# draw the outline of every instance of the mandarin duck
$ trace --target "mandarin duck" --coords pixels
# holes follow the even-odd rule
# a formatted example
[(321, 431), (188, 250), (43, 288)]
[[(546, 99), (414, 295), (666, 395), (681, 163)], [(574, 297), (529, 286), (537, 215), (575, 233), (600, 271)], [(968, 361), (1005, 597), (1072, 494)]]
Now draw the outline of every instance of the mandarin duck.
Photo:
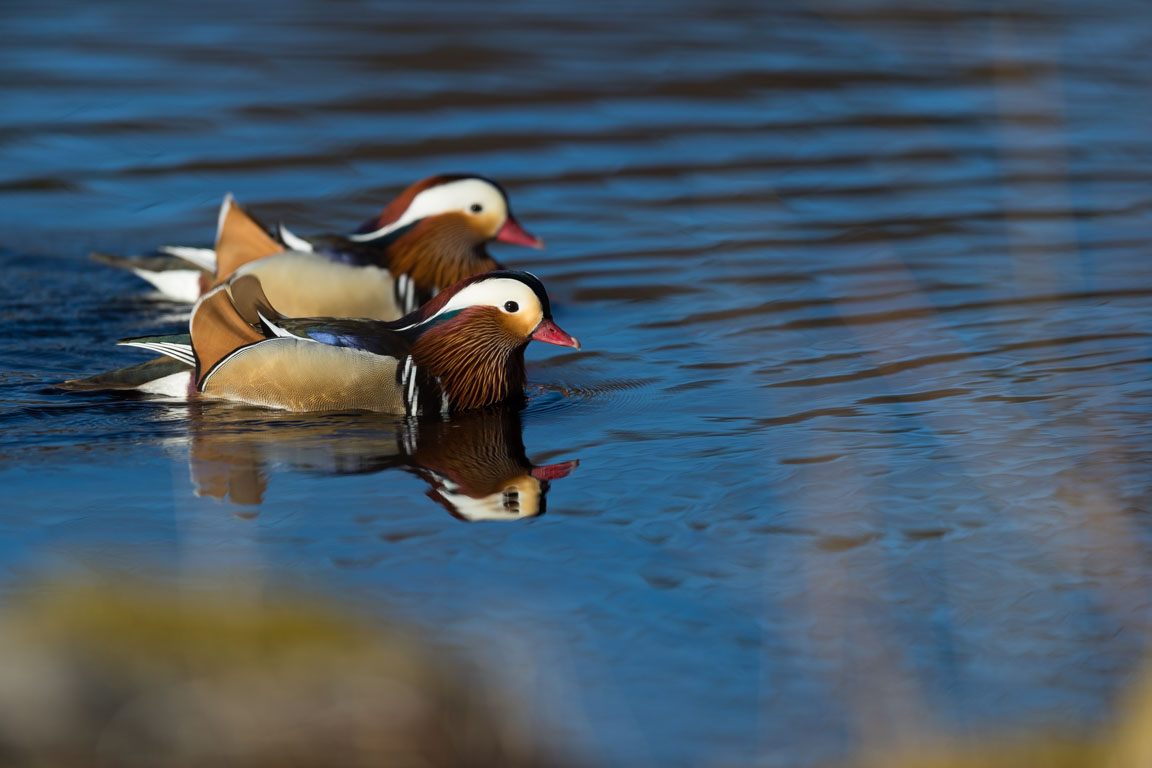
[[(454, 412), (487, 406), (521, 397), (525, 380), (524, 351), (531, 339), (580, 350), (579, 342), (554, 323), (546, 289), (532, 273), (514, 271), (496, 271), (462, 280), (401, 320), (387, 322), (364, 319), (284, 317), (267, 301), (258, 278), (247, 274), (214, 289), (195, 305), (189, 323), (192, 346), (161, 340), (129, 342), (174, 358), (195, 370), (191, 378), (185, 369), (167, 377), (192, 381), (192, 389), (206, 397), (296, 411), (370, 410), (412, 415)], [(83, 378), (62, 384), (65, 389), (96, 389)], [(170, 383), (164, 394), (175, 394)]]
[(226, 280), (244, 266), (283, 253), (278, 263), (246, 268), (260, 271), (267, 295), (290, 316), (368, 317), (384, 320), (397, 319), (431, 298), (438, 290), (469, 276), (501, 267), (487, 252), (486, 243), (493, 241), (543, 248), (542, 240), (529, 234), (511, 213), (505, 190), (496, 182), (477, 175), (437, 175), (414, 183), (354, 234), (298, 237), (283, 226), (268, 230), (240, 208), (229, 194), (219, 210), (216, 249), (167, 246), (152, 256), (131, 258), (93, 253), (97, 261), (129, 269), (155, 286), (165, 297), (193, 303), (210, 288)]
[(188, 457), (190, 474), (198, 496), (207, 496), (241, 505), (261, 506), (270, 478), (266, 468), (271, 465), (327, 475), (368, 474), (399, 468), (419, 476), (431, 487), (426, 495), (455, 517), (467, 521), (508, 521), (543, 515), (550, 481), (565, 477), (579, 464), (578, 459), (538, 466), (530, 463), (524, 448), (519, 410), (507, 405), (464, 411), (449, 420), (434, 418), (398, 420), (385, 414), (375, 418), (361, 414), (327, 414), (321, 419), (302, 419), (298, 414), (268, 415), (255, 429), (248, 413), (196, 402), (189, 408), (190, 446)]

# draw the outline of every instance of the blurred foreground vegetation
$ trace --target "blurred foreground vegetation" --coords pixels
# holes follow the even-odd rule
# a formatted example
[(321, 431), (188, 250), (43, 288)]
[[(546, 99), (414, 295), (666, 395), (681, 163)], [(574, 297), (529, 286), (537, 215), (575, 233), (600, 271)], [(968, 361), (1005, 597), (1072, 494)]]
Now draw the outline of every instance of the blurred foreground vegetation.
[(218, 588), (199, 592), (123, 585), (79, 588), (43, 585), (6, 600), (0, 630), (0, 765), (66, 768), (73, 766), (226, 766), (233, 767), (392, 766), (408, 768), (443, 766), (559, 766), (561, 761), (541, 747), (523, 727), (523, 710), (501, 697), (471, 668), (453, 659), (414, 631), (352, 617), (309, 599), (238, 597)]
[[(555, 766), (576, 764), (543, 734), (530, 731), (532, 702), (514, 701), (498, 684), (408, 627), (356, 617), (312, 598), (259, 596), (218, 586), (200, 590), (108, 583), (83, 587), (41, 584), (6, 599), (0, 624), (0, 766), (115, 766), (346, 767)], [(1090, 733), (1001, 734), (950, 744), (929, 737), (918, 747), (873, 754), (850, 764), (854, 768), (1149, 768), (1152, 764), (1152, 686), (1146, 678), (1119, 707), (1115, 725)]]
[(938, 742), (876, 755), (852, 764), (854, 768), (1152, 768), (1152, 678), (1145, 676), (1142, 681), (1119, 706), (1114, 723), (1091, 733), (1053, 732), (985, 734), (961, 743), (946, 744)]

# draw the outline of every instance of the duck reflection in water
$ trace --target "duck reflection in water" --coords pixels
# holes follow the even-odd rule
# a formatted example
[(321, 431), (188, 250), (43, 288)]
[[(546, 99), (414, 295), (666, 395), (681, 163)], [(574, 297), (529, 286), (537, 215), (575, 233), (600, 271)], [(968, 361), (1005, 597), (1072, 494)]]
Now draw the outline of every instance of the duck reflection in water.
[(329, 414), (315, 420), (295, 414), (282, 414), (216, 403), (193, 403), (189, 414), (191, 427), (190, 472), (198, 496), (208, 496), (242, 505), (262, 505), (269, 480), (267, 468), (274, 465), (302, 472), (327, 475), (366, 474), (400, 468), (421, 477), (431, 487), (426, 495), (454, 516), (465, 521), (515, 520), (543, 515), (550, 482), (567, 476), (578, 464), (578, 459), (545, 465), (533, 465), (525, 454), (519, 408), (511, 405), (462, 412), (446, 420), (418, 420), (371, 414)]

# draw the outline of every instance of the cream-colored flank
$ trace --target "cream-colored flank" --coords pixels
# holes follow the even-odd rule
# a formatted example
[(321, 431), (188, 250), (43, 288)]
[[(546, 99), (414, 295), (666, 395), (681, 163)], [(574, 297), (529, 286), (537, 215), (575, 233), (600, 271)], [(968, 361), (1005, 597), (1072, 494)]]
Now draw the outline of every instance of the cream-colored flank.
[(242, 349), (225, 359), (203, 382), (202, 391), (205, 396), (294, 411), (369, 410), (404, 414), (404, 402), (396, 382), (396, 359), (300, 339), (283, 337), (270, 340)]
[(289, 317), (323, 317), (366, 318), (387, 321), (398, 319), (404, 314), (394, 299), (393, 278), (389, 271), (373, 266), (355, 266), (334, 262), (322, 256), (298, 252), (287, 252), (248, 263), (238, 269), (233, 276), (252, 275), (257, 277), (271, 305), (280, 313)]

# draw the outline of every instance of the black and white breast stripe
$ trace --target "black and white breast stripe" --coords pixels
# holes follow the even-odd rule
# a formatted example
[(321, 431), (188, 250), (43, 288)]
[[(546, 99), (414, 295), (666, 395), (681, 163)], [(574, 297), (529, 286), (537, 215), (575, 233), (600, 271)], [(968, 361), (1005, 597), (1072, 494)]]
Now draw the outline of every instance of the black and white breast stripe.
[(407, 415), (416, 416), (438, 412), (444, 417), (450, 413), (450, 401), (439, 377), (431, 377), (413, 361), (411, 355), (407, 355), (399, 362), (397, 379)]
[(404, 400), (406, 414), (411, 415), (419, 415), (421, 411), (419, 404), (420, 391), (416, 381), (418, 368), (415, 364), (411, 355), (407, 355), (403, 361), (401, 380), (401, 394)]
[(405, 315), (416, 309), (419, 305), (414, 282), (408, 274), (399, 274), (395, 280), (395, 290), (397, 301)]

